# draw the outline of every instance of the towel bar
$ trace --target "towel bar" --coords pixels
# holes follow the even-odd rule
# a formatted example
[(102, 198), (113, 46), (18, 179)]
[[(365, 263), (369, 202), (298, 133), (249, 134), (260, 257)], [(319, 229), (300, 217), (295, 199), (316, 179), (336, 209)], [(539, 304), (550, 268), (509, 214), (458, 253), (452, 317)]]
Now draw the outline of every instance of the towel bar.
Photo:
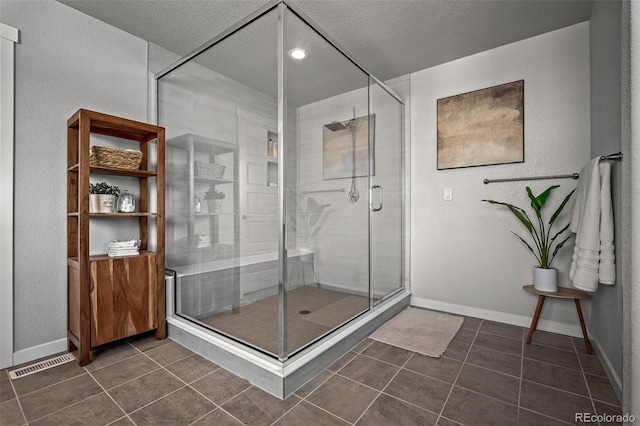
[(611, 160), (615, 161), (619, 161), (622, 160), (623, 156), (624, 155), (620, 152), (617, 153), (608, 155), (600, 157), (600, 161)]
[(506, 182), (528, 180), (532, 180), (555, 179), (568, 179), (566, 178), (575, 179), (579, 179), (579, 174), (577, 173), (566, 175), (553, 175), (545, 176), (525, 177), (521, 177), (498, 179), (484, 179), (482, 183), (486, 184), (498, 182)]

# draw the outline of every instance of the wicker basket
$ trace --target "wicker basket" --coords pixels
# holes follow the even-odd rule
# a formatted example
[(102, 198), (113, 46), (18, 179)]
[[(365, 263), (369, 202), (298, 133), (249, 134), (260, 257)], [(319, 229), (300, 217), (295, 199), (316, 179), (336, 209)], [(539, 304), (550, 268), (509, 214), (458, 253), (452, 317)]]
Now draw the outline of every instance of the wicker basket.
[(97, 167), (104, 167), (126, 169), (139, 169), (142, 161), (142, 152), (135, 150), (124, 150), (100, 146), (91, 146), (89, 154), (90, 165)]
[(194, 176), (198, 177), (210, 179), (222, 179), (223, 177), (226, 166), (213, 163), (207, 163), (196, 161), (194, 163)]

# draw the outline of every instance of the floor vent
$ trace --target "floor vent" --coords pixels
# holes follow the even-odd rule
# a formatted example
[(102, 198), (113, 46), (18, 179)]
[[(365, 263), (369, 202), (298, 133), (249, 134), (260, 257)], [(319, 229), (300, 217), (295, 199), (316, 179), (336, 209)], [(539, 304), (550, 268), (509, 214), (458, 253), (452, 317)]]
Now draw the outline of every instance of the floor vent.
[(26, 376), (72, 361), (76, 359), (72, 353), (68, 353), (57, 357), (43, 361), (15, 370), (9, 372), (10, 378), (14, 380)]

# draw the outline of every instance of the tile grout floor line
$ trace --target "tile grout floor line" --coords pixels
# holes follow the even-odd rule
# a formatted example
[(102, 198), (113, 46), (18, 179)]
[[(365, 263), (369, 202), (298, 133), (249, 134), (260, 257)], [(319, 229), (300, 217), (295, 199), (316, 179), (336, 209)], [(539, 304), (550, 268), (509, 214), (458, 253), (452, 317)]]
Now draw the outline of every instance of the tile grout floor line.
[[(412, 353), (408, 358), (393, 376), (381, 390), (374, 389), (379, 392), (378, 394), (359, 416), (354, 423), (355, 424), (366, 414), (369, 409), (380, 397), (391, 383), (398, 375), (404, 368), (410, 360), (414, 357), (415, 353)], [(407, 402), (406, 400), (402, 402)], [(398, 365), (393, 365), (396, 366)], [(345, 376), (340, 376), (343, 377)]]
[(25, 422), (25, 424), (28, 424), (25, 413), (24, 412), (19, 396), (15, 388), (15, 386), (12, 379), (9, 377), (8, 379), (14, 393), (16, 401), (23, 419)]
[[(475, 332), (473, 339), (468, 348), (466, 352), (465, 357), (462, 361), (460, 368), (454, 380), (447, 396), (436, 421), (436, 425), (439, 422), (441, 417), (443, 417), (443, 412), (456, 385), (456, 383), (460, 375), (471, 350), (481, 328), (485, 320), (481, 320), (477, 330)], [(463, 325), (466, 318), (463, 316)]]
[(523, 328), (522, 333), (521, 353), (520, 362), (520, 368), (519, 387), (518, 392), (517, 415), (517, 423), (520, 423), (521, 404), (522, 390), (522, 381), (524, 370), (524, 346), (526, 342), (524, 336), (527, 329)]
[[(21, 421), (23, 421), (28, 425), (34, 422), (40, 422), (48, 417), (52, 416), (50, 420), (54, 420), (57, 415), (59, 419), (59, 412), (66, 410), (70, 410), (63, 415), (69, 416), (86, 409), (86, 407), (93, 407), (92, 410), (111, 406), (111, 402), (115, 404), (111, 410), (109, 417), (114, 416), (123, 415), (107, 424), (119, 424), (124, 421), (129, 422), (134, 425), (137, 423), (132, 419), (137, 418), (134, 414), (167, 397), (167, 401), (171, 401), (171, 398), (176, 399), (172, 395), (181, 390), (188, 389), (198, 395), (198, 398), (205, 398), (201, 400), (203, 404), (203, 408), (209, 408), (204, 401), (207, 401), (212, 404), (209, 411), (191, 421), (190, 426), (200, 422), (206, 422), (205, 418), (220, 409), (220, 413), (230, 421), (236, 421), (240, 424), (246, 424), (221, 406), (233, 401), (233, 407), (230, 405), (236, 414), (248, 421), (244, 413), (243, 409), (256, 410), (252, 416), (257, 415), (263, 424), (267, 424), (274, 425), (280, 422), (286, 422), (288, 418), (290, 420), (298, 415), (313, 415), (313, 413), (304, 414), (305, 410), (300, 406), (304, 403), (308, 404), (306, 408), (313, 407), (322, 418), (326, 413), (329, 419), (335, 419), (350, 425), (354, 425), (362, 421), (365, 417), (369, 419), (368, 415), (372, 413), (377, 413), (376, 415), (381, 415), (376, 408), (378, 403), (384, 405), (384, 398), (391, 398), (403, 404), (408, 408), (410, 406), (416, 409), (415, 416), (422, 416), (427, 414), (418, 414), (426, 412), (430, 417), (432, 414), (437, 424), (444, 422), (451, 422), (451, 424), (465, 425), (458, 420), (454, 420), (444, 416), (444, 412), (447, 408), (447, 404), (452, 404), (456, 401), (466, 402), (464, 398), (469, 398), (469, 401), (482, 401), (477, 397), (488, 398), (483, 401), (492, 400), (508, 406), (516, 407), (516, 422), (519, 424), (527, 420), (532, 420), (544, 423), (558, 422), (558, 424), (573, 424), (568, 421), (570, 412), (565, 404), (560, 404), (556, 408), (550, 409), (540, 404), (542, 395), (549, 394), (550, 390), (561, 392), (557, 395), (564, 395), (570, 399), (577, 398), (587, 398), (589, 402), (583, 400), (585, 406), (590, 407), (594, 414), (598, 412), (596, 408), (596, 404), (604, 404), (605, 409), (608, 410), (607, 406), (620, 408), (619, 402), (616, 403), (605, 401), (599, 398), (595, 398), (591, 388), (587, 379), (590, 377), (598, 378), (599, 380), (603, 378), (607, 379), (606, 376), (601, 376), (597, 367), (599, 368), (599, 360), (597, 356), (592, 356), (596, 359), (594, 361), (583, 354), (585, 350), (580, 344), (578, 340), (570, 336), (568, 342), (563, 335), (562, 339), (551, 336), (541, 336), (546, 344), (541, 344), (538, 342), (532, 342), (531, 346), (537, 346), (533, 352), (528, 349), (526, 342), (526, 337), (528, 329), (525, 327), (519, 327), (521, 331), (520, 356), (519, 365), (519, 376), (513, 375), (517, 365), (517, 360), (514, 354), (516, 352), (513, 343), (508, 340), (517, 341), (517, 338), (506, 336), (503, 334), (508, 334), (512, 336), (516, 333), (510, 328), (504, 327), (497, 327), (493, 321), (482, 320), (473, 318), (471, 322), (467, 318), (471, 319), (471, 317), (462, 316), (468, 326), (466, 328), (464, 322), (459, 330), (466, 330), (461, 336), (462, 340), (458, 339), (458, 345), (455, 349), (458, 354), (452, 352), (450, 355), (460, 358), (462, 351), (465, 351), (463, 359), (451, 358), (443, 354), (440, 358), (447, 360), (444, 365), (440, 365), (434, 364), (435, 371), (430, 368), (422, 369), (424, 372), (412, 370), (409, 366), (419, 370), (418, 366), (411, 361), (420, 361), (418, 352), (408, 351), (409, 355), (406, 360), (398, 364), (394, 364), (383, 359), (385, 356), (384, 352), (379, 352), (380, 359), (377, 357), (378, 353), (378, 348), (368, 354), (363, 353), (368, 349), (377, 341), (365, 338), (365, 341), (358, 344), (344, 355), (345, 358), (341, 358), (326, 369), (322, 370), (326, 376), (303, 393), (299, 393), (313, 378), (289, 396), (298, 399), (292, 402), (291, 406), (276, 417), (271, 418), (269, 412), (274, 413), (278, 412), (260, 409), (260, 404), (257, 404), (252, 401), (255, 392), (265, 392), (248, 382), (246, 387), (240, 391), (232, 390), (235, 392), (218, 405), (212, 400), (192, 386), (192, 384), (205, 378), (216, 372), (224, 369), (213, 362), (205, 359), (209, 364), (201, 370), (191, 370), (191, 368), (200, 367), (199, 363), (204, 361), (194, 359), (191, 361), (185, 361), (198, 354), (192, 351), (185, 351), (178, 347), (170, 338), (165, 341), (160, 341), (156, 342), (145, 337), (137, 341), (132, 339), (121, 342), (123, 346), (114, 345), (106, 348), (102, 351), (96, 352), (97, 358), (104, 354), (105, 356), (101, 362), (106, 362), (106, 364), (94, 369), (90, 369), (85, 366), (78, 370), (78, 374), (72, 377), (66, 377), (66, 375), (77, 373), (72, 369), (63, 369), (49, 377), (43, 376), (43, 380), (36, 378), (32, 383), (25, 383), (26, 387), (21, 385), (17, 387), (13, 380), (8, 378), (9, 383), (15, 397), (17, 406), (12, 401), (12, 415), (16, 417), (21, 416)], [(23, 401), (30, 403), (33, 398), (28, 400), (23, 399), (28, 396), (33, 396), (33, 394), (50, 388), (61, 383), (64, 383), (82, 376), (85, 372), (90, 379), (97, 384), (101, 392), (84, 398), (78, 401), (74, 401), (72, 404), (61, 406), (63, 407), (31, 421), (27, 421), (23, 406)], [(171, 386), (177, 386), (179, 387), (131, 411), (131, 413), (127, 413), (123, 408), (114, 398), (110, 392), (114, 389), (136, 380), (146, 377), (153, 373), (157, 373), (162, 369), (163, 376), (167, 373), (176, 381), (171, 380)], [(437, 413), (421, 406), (402, 399), (408, 396), (398, 397), (390, 394), (386, 392), (389, 388), (392, 382), (397, 378), (399, 374), (402, 374), (403, 370), (417, 376), (415, 379), (416, 383), (420, 383), (425, 384), (422, 378), (428, 379), (429, 381), (433, 380), (450, 386), (448, 393), (441, 392), (441, 395), (447, 395), (441, 408)], [(336, 377), (342, 379), (362, 387), (369, 389), (365, 392), (372, 395), (372, 400), (364, 407), (362, 412), (355, 411), (355, 407), (346, 411), (338, 411), (342, 414), (338, 415), (328, 410), (332, 410), (331, 405), (327, 405), (319, 399), (317, 402), (330, 408), (326, 409), (312, 402), (313, 397), (320, 388), (324, 386), (327, 382)], [(481, 374), (480, 370), (503, 375), (505, 378), (509, 377), (508, 381), (513, 382), (518, 379), (518, 393), (517, 402), (509, 402), (502, 400), (499, 394), (497, 398), (484, 393), (486, 392), (493, 395), (496, 393), (487, 390), (482, 386), (478, 388), (480, 390), (469, 389), (465, 386), (460, 385), (465, 379), (461, 379), (463, 371), (467, 365), (478, 369), (478, 374)], [(145, 368), (154, 368), (150, 371), (131, 379), (127, 377), (118, 377), (118, 380), (127, 378), (127, 380), (110, 387), (108, 391), (96, 378), (103, 376), (103, 380), (107, 377), (108, 370), (100, 376), (95, 375), (105, 368), (116, 365), (117, 363), (129, 360), (141, 354), (145, 356), (136, 362), (144, 362)], [(378, 367), (385, 365), (387, 366), (383, 367), (393, 373), (385, 383), (378, 380), (374, 382), (368, 382), (365, 376), (360, 376), (360, 372), (356, 374), (353, 379), (344, 375), (356, 370), (363, 367), (355, 362), (358, 357), (366, 365), (370, 365), (367, 369), (371, 372), (375, 372), (376, 368), (376, 364), (365, 360), (372, 360), (381, 364), (377, 364)], [(562, 371), (573, 372), (569, 377), (574, 377), (577, 381), (580, 376), (586, 388), (586, 392), (582, 387), (569, 386), (557, 387), (563, 384), (544, 379), (544, 376), (538, 377), (537, 372), (539, 367), (542, 371), (557, 372), (559, 375)], [(509, 355), (509, 357), (500, 358), (508, 361), (512, 367), (504, 370), (510, 373), (496, 370), (493, 368), (500, 368), (500, 363), (496, 364), (495, 362), (484, 364), (488, 366), (478, 364), (483, 364), (481, 356), (487, 359), (495, 358), (499, 354)], [(448, 369), (454, 369), (454, 363), (459, 364), (457, 373), (451, 382), (450, 380), (451, 374), (442, 377), (449, 377), (445, 380), (431, 376), (436, 374), (437, 368), (443, 368), (445, 364)], [(52, 380), (56, 380), (60, 377), (65, 377), (54, 383), (46, 384), (46, 386), (32, 390), (22, 395), (18, 395), (17, 388), (27, 390), (37, 386), (41, 383), (48, 383)], [(526, 388), (531, 390), (527, 394), (525, 402), (528, 406), (536, 407), (536, 409), (529, 408), (522, 405), (523, 399), (523, 388), (525, 388), (525, 383), (535, 385), (536, 389), (529, 385)], [(607, 393), (603, 393), (601, 382), (596, 381), (594, 385), (597, 386), (596, 393), (601, 392), (597, 395), (605, 399), (611, 399)], [(577, 364), (569, 360), (570, 357), (563, 354), (568, 354), (572, 352), (577, 359)], [(103, 392), (110, 399), (99, 399), (94, 402), (86, 402), (100, 397)], [(464, 389), (464, 393), (456, 394), (456, 398), (452, 398), (456, 387), (460, 389)], [(510, 340), (492, 339), (486, 339), (486, 336), (495, 336)], [(178, 369), (183, 362), (188, 362), (187, 369)], [(252, 392), (251, 394), (236, 401), (234, 400), (247, 392)], [(343, 364), (334, 371), (330, 370), (332, 366), (339, 363)], [(127, 398), (126, 394), (119, 393), (117, 397), (124, 402), (123, 398)], [(49, 391), (46, 395), (51, 394), (54, 402), (56, 399), (54, 395), (56, 392)], [(371, 383), (375, 386), (380, 387), (379, 389), (360, 381), (361, 380)], [(351, 422), (341, 417), (343, 415), (354, 420)], [(553, 414), (546, 414), (543, 412), (538, 412), (539, 409), (549, 412)], [(527, 378), (525, 378), (525, 364), (527, 364)], [(154, 395), (165, 391), (152, 392), (150, 395)], [(389, 367), (398, 368), (394, 373)], [(346, 370), (350, 365), (356, 369)], [(590, 374), (585, 370), (585, 366), (589, 368)], [(103, 401), (105, 405), (99, 405), (99, 401)], [(574, 350), (567, 349), (570, 344)], [(462, 395), (469, 395), (469, 397), (464, 397), (461, 401)], [(57, 405), (51, 405), (51, 408), (57, 408)], [(82, 406), (81, 403), (87, 403), (87, 406)], [(515, 393), (515, 385), (511, 394)], [(532, 355), (541, 359), (531, 358)], [(485, 340), (480, 340), (480, 337), (485, 337)], [(346, 358), (348, 358), (348, 361), (340, 361)], [(548, 368), (544, 366), (552, 366), (553, 369)], [(471, 370), (464, 374), (475, 372)], [(474, 348), (478, 350), (472, 354)], [(388, 414), (384, 414), (385, 418), (388, 418)], [(487, 333), (486, 330), (492, 331), (492, 333)], [(131, 354), (126, 352), (132, 349)], [(200, 375), (201, 371), (207, 374)], [(118, 414), (115, 407), (121, 412)], [(119, 360), (119, 356), (125, 356)], [(546, 384), (542, 382), (553, 383), (551, 384)], [(469, 325), (476, 322), (477, 319), (477, 324)], [(165, 346), (170, 343), (172, 346)], [(482, 344), (489, 346), (493, 347), (486, 347)], [(524, 356), (526, 351), (528, 356)], [(567, 390), (564, 388), (572, 389), (574, 390)], [(29, 406), (26, 411), (30, 411)], [(548, 345), (553, 343), (555, 346)], [(213, 370), (208, 371), (209, 367)], [(104, 382), (108, 384), (109, 380)], [(135, 387), (129, 387), (130, 390)], [(468, 413), (474, 413), (474, 410)], [(466, 418), (466, 415), (460, 418)], [(170, 370), (177, 371), (174, 373)], [(111, 358), (114, 354), (115, 358)], [(151, 364), (147, 363), (151, 360)], [(133, 374), (137, 374), (134, 370)], [(580, 371), (580, 375), (576, 374)], [(184, 376), (183, 380), (180, 376)], [(89, 383), (88, 379), (84, 379)], [(443, 391), (447, 391), (444, 387)], [(283, 408), (287, 406), (283, 404)], [(485, 327), (484, 332), (482, 327)], [(512, 407), (507, 410), (512, 410)], [(290, 414), (295, 411), (295, 414)], [(578, 392), (585, 392), (583, 393), (576, 393)], [(387, 359), (390, 359), (387, 355)], [(590, 372), (596, 372), (593, 374)], [(476, 387), (472, 385), (470, 387)], [(391, 399), (385, 401), (391, 401)], [(33, 412), (35, 415), (37, 412)], [(561, 418), (553, 417), (557, 416)], [(127, 345), (125, 350), (125, 345)], [(566, 366), (571, 365), (571, 367)], [(556, 405), (551, 406), (556, 407)], [(321, 412), (325, 414), (320, 414)]]
[[(114, 403), (122, 412), (126, 418), (130, 420), (131, 422), (135, 424), (133, 421), (122, 407), (115, 400), (107, 391), (102, 384), (98, 382), (92, 374), (87, 370), (86, 366), (84, 367), (83, 367), (87, 373), (98, 385), (102, 390)], [(119, 419), (122, 418), (121, 416)]]

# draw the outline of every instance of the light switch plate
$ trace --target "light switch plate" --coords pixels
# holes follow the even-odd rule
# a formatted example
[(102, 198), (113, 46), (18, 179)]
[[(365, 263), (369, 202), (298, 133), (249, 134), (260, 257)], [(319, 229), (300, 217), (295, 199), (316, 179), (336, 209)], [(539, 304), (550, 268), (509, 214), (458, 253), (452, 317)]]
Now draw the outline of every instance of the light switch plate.
[(452, 201), (452, 189), (450, 188), (444, 188), (444, 200), (450, 201), (451, 199)]

